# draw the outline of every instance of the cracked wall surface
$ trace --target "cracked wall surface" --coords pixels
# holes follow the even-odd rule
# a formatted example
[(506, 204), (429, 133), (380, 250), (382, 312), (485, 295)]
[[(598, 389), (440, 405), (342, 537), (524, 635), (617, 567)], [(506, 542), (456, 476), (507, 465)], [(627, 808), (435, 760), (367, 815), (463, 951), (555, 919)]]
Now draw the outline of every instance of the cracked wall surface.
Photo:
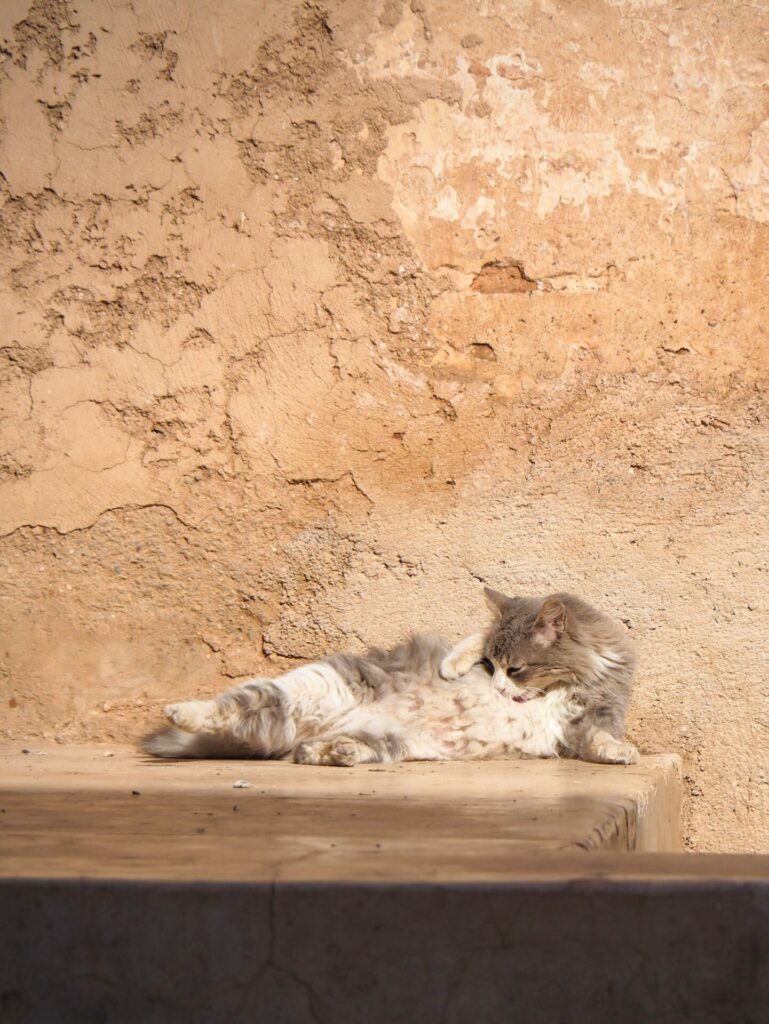
[(641, 650), (641, 664), (628, 732), (644, 750), (678, 750), (685, 757), (687, 842), (696, 850), (769, 850), (769, 566), (766, 528), (769, 227), (769, 4), (718, 0), (410, 0), (281, 1), (7, 0), (0, 9), (0, 504), (0, 731), (9, 738), (129, 739), (145, 729), (169, 697), (202, 694), (255, 673), (272, 674), (331, 649), (391, 641), (410, 629), (433, 628), (457, 638), (483, 618), (481, 584), (524, 594), (572, 588), (625, 621)]

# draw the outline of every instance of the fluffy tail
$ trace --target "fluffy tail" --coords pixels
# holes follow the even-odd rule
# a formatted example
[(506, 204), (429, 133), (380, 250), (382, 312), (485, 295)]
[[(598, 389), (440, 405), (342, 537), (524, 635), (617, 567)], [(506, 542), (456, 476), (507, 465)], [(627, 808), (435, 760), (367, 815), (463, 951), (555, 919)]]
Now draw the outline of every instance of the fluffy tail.
[(185, 732), (173, 726), (168, 726), (155, 731), (141, 739), (140, 746), (143, 751), (156, 757), (169, 758), (195, 758), (214, 757), (226, 755), (227, 751), (223, 749), (222, 741), (217, 742), (217, 738), (209, 734), (199, 734)]
[(221, 734), (211, 733), (190, 733), (173, 726), (166, 726), (154, 731), (141, 739), (139, 746), (145, 753), (161, 758), (177, 759), (188, 758), (264, 758), (281, 759), (289, 756), (294, 747), (288, 746), (280, 750), (261, 749), (257, 746), (244, 740), (238, 740), (228, 733)]

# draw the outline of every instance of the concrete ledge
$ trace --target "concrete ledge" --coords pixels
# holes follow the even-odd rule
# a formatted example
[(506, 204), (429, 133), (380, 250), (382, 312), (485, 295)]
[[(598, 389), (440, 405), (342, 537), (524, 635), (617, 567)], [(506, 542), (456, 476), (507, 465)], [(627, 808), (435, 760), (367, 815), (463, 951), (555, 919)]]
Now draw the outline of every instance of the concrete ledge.
[[(62, 1022), (140, 1024), (246, 1024), (464, 1024), (468, 1021), (579, 1024), (601, 1021), (712, 1024), (765, 1022), (769, 994), (769, 858), (749, 870), (762, 881), (725, 877), (716, 881), (621, 878), (621, 865), (658, 857), (595, 854), (612, 877), (581, 879), (575, 862), (570, 879), (458, 885), (264, 884), (0, 880), (0, 998), (3, 1024)], [(729, 871), (709, 858), (706, 875)], [(595, 857), (583, 855), (570, 858), (586, 869)]]
[[(227, 881), (490, 881), (507, 879), (512, 857), (580, 851), (674, 851), (680, 849), (680, 764), (672, 754), (646, 758), (638, 766), (601, 766), (569, 761), (520, 761), (473, 763), (421, 763), (334, 769), (255, 761), (160, 762), (123, 749), (108, 753), (98, 748), (51, 747), (22, 754), (17, 749), (0, 752), (0, 876)], [(248, 788), (232, 788), (238, 779), (248, 783)]]
[(679, 760), (661, 755), (630, 769), (541, 761), (321, 769), (252, 762), (155, 762), (129, 752), (90, 748), (0, 751), (0, 1018), (4, 1023), (248, 1024), (462, 1024), (466, 1021), (580, 1024), (587, 1022), (764, 1022), (769, 998), (769, 857), (700, 857), (627, 851), (678, 849)]

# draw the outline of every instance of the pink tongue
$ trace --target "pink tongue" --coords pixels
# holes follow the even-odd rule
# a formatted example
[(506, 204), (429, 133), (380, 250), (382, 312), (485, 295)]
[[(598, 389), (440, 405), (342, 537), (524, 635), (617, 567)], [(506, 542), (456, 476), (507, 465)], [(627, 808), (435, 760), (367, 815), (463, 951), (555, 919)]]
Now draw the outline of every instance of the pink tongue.
[(519, 694), (512, 697), (512, 700), (518, 703), (522, 703), (529, 700), (529, 696), (526, 694)]

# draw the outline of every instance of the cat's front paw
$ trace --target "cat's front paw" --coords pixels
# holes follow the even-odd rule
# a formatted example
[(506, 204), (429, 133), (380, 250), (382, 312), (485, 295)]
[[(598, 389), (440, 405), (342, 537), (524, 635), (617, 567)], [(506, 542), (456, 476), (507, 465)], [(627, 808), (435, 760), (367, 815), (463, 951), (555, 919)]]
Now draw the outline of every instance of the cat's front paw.
[(294, 762), (301, 764), (350, 767), (368, 759), (366, 755), (370, 752), (369, 748), (361, 741), (348, 737), (341, 737), (329, 742), (320, 741), (300, 743), (294, 753)]
[(460, 678), (460, 674), (458, 660), (454, 655), (448, 653), (441, 662), (439, 668), (439, 675), (445, 680), (453, 681)]
[(442, 678), (448, 680), (455, 680), (460, 678), (470, 671), (477, 662), (482, 658), (485, 640), (484, 634), (478, 633), (465, 638), (444, 656), (439, 666), (439, 673)]
[(343, 737), (334, 741), (331, 745), (328, 754), (327, 764), (331, 765), (349, 767), (359, 763), (366, 759), (367, 747), (356, 739)]
[(598, 744), (594, 747), (592, 759), (601, 763), (612, 764), (636, 764), (639, 760), (639, 754), (637, 749), (633, 744), (612, 739)]
[(305, 742), (298, 745), (294, 752), (294, 762), (298, 764), (317, 765), (321, 764), (324, 750), (327, 748), (327, 744)]

